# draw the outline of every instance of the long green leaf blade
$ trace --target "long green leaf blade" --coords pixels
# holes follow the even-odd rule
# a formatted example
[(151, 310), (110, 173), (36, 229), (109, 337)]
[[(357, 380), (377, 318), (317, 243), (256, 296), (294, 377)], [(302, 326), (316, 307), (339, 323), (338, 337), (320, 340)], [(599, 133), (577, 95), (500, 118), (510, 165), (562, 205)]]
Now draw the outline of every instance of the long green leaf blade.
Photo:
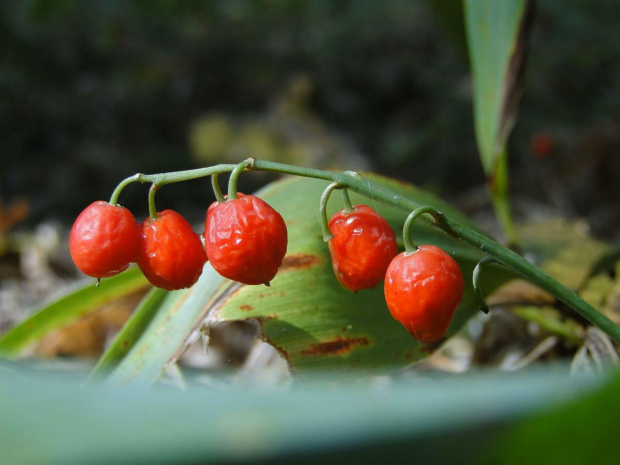
[(169, 291), (153, 287), (135, 309), (130, 318), (119, 332), (104, 354), (100, 358), (91, 373), (91, 379), (95, 379), (109, 371), (121, 361), (124, 357), (134, 346), (146, 329), (157, 312)]
[[(395, 463), (466, 464), (474, 462), (493, 442), (497, 434), (523, 416), (585, 396), (597, 384), (569, 381), (567, 371), (548, 370), (509, 376), (493, 373), (480, 373), (398, 384), (384, 387), (355, 384), (306, 384), (287, 391), (210, 390), (189, 387), (185, 392), (157, 389), (143, 390), (102, 388), (86, 389), (50, 376), (21, 379), (17, 376), (0, 376), (0, 447), (3, 464), (99, 464), (122, 463), (140, 464), (189, 463), (230, 464), (260, 463), (343, 464), (343, 457), (354, 463), (384, 463), (387, 456)], [(588, 423), (572, 422), (579, 427), (568, 432), (588, 437)], [(597, 421), (598, 416), (579, 415), (579, 420)], [(607, 398), (609, 405), (618, 405), (616, 395)], [(545, 441), (528, 441), (529, 445), (545, 446)], [(514, 439), (509, 444), (517, 452), (520, 443)], [(537, 449), (532, 449), (528, 457), (535, 458)]]
[(224, 289), (223, 285), (228, 285), (232, 284), (213, 271), (211, 265), (207, 263), (203, 272), (197, 283), (191, 289), (169, 292), (161, 304), (161, 306), (140, 338), (111, 374), (108, 379), (111, 384), (134, 385), (148, 385), (155, 381), (170, 362), (174, 361), (188, 339), (203, 319), (206, 310), (219, 296)]
[(509, 133), (513, 125), (517, 102), (520, 94), (520, 80), (523, 66), (525, 33), (524, 29), (528, 0), (465, 0), (466, 26), (473, 82), (475, 130), (482, 163), (485, 173), (489, 176), (493, 174)]
[(105, 279), (99, 287), (95, 287), (92, 281), (59, 299), (44, 306), (24, 321), (11, 329), (0, 340), (0, 355), (7, 358), (15, 358), (24, 349), (40, 340), (47, 334), (62, 327), (107, 303), (122, 296), (146, 289), (148, 282), (136, 266), (114, 277)]

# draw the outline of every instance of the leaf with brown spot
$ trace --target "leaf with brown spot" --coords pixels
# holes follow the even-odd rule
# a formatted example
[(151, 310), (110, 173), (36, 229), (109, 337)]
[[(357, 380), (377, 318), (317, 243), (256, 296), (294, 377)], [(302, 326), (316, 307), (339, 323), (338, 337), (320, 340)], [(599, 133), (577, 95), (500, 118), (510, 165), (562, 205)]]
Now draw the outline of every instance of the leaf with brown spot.
[[(225, 321), (259, 319), (263, 339), (285, 354), (294, 373), (302, 376), (309, 370), (355, 371), (361, 374), (378, 374), (392, 372), (426, 356), (437, 347), (420, 344), (390, 315), (384, 300), (382, 285), (354, 294), (341, 286), (334, 275), (327, 245), (322, 240), (316, 214), (320, 195), (328, 183), (310, 179), (291, 178), (278, 183), (278, 188), (273, 190), (269, 187), (262, 191), (264, 197), (283, 217), (289, 226), (289, 243), (287, 255), (281, 269), (268, 290), (261, 286), (242, 286), (211, 310), (215, 319)], [(433, 243), (452, 253), (460, 264), (465, 276), (469, 276), (482, 253), (422, 222), (414, 223), (413, 236), (418, 243)], [(365, 174), (371, 180), (421, 204), (433, 206), (455, 220), (477, 229), (468, 219), (448, 205), (430, 194), (415, 187), (380, 176)], [(352, 202), (368, 204), (380, 212), (400, 237), (406, 213), (352, 193)], [(449, 333), (453, 334), (478, 308), (468, 279), (468, 287)], [(510, 277), (506, 269), (497, 268), (499, 272), (483, 275), (483, 286), (489, 292)], [(336, 196), (327, 206), (330, 215), (343, 208)], [(251, 313), (242, 309), (247, 305), (253, 306)], [(268, 316), (277, 315), (277, 319)]]
[(339, 337), (334, 340), (322, 342), (317, 344), (311, 344), (310, 348), (302, 351), (302, 355), (327, 355), (342, 354), (351, 350), (351, 348), (357, 345), (364, 346), (368, 346), (369, 342), (367, 338), (364, 337), (360, 338), (343, 338)]

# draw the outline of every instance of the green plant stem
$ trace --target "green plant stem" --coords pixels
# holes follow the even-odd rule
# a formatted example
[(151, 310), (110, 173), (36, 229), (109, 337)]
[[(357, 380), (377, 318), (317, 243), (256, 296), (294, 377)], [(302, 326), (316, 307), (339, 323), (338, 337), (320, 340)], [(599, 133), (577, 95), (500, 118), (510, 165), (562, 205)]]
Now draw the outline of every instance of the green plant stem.
[(508, 157), (506, 148), (505, 148), (498, 157), (496, 166), (493, 173), (492, 182), (489, 183), (489, 191), (495, 212), (501, 225), (509, 247), (516, 247), (518, 244), (518, 239), (511, 211), (509, 197)]
[(416, 246), (411, 237), (411, 227), (415, 220), (422, 215), (427, 214), (432, 216), (433, 220), (436, 225), (443, 225), (442, 229), (447, 232), (449, 232), (449, 228), (445, 222), (445, 216), (430, 206), (421, 206), (412, 211), (407, 218), (403, 227), (403, 239), (407, 255), (416, 251), (418, 247)]
[(155, 195), (157, 191), (159, 188), (154, 182), (149, 189), (148, 199), (149, 213), (151, 220), (154, 220), (158, 218), (157, 207), (156, 209), (155, 199)]
[(254, 160), (250, 158), (238, 164), (231, 172), (229, 180), (228, 191), (228, 200), (233, 200), (237, 199), (237, 186), (239, 175), (245, 170), (253, 164)]
[(341, 191), (342, 195), (342, 199), (345, 213), (349, 213), (353, 212), (354, 208), (351, 202), (347, 189), (342, 189)]
[(340, 188), (338, 182), (333, 182), (326, 188), (321, 196), (320, 200), (319, 211), (319, 221), (321, 226), (323, 237), (324, 242), (328, 242), (334, 238), (329, 229), (327, 215), (326, 210), (328, 201), (333, 190)]
[(480, 274), (482, 266), (489, 263), (496, 263), (495, 259), (489, 256), (484, 256), (476, 265), (473, 271), (472, 276), (472, 282), (474, 291), (480, 308), (483, 313), (488, 314), (489, 312), (489, 308), (485, 300), (484, 294), (481, 287), (479, 283)]
[(225, 198), (221, 190), (218, 179), (218, 173), (215, 173), (211, 175), (211, 180), (212, 186), (216, 199), (218, 203), (221, 203), (225, 201)]
[[(464, 226), (442, 215), (440, 221), (430, 222), (435, 226), (459, 238), (465, 242), (479, 249), (494, 259), (550, 293), (607, 334), (616, 342), (620, 342), (620, 327), (582, 299), (572, 291), (563, 286), (550, 276), (517, 254), (485, 235)], [(405, 211), (411, 212), (421, 205), (372, 182), (355, 172), (331, 172), (268, 161), (256, 160), (246, 169), (281, 173), (330, 181), (339, 187), (349, 189), (361, 195), (377, 200)], [(223, 164), (207, 168), (152, 175), (136, 175), (131, 179), (142, 182), (154, 182), (160, 187), (166, 184), (232, 171), (240, 165)]]
[(116, 188), (113, 192), (110, 199), (109, 203), (112, 205), (117, 205), (120, 194), (123, 189), (128, 185), (132, 183), (140, 180), (141, 174), (136, 174), (123, 180)]

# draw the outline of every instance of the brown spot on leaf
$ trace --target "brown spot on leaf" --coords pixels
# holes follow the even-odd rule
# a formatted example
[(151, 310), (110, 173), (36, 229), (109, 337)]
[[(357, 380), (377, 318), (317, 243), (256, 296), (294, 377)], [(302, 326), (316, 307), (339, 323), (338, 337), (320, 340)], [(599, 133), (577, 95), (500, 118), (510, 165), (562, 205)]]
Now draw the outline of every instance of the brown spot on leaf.
[(253, 306), (248, 304), (245, 304), (240, 306), (240, 310), (245, 311), (251, 311), (253, 310)]
[(304, 355), (333, 355), (346, 353), (351, 351), (356, 346), (368, 346), (369, 342), (366, 337), (356, 338), (343, 338), (339, 337), (334, 340), (315, 344), (311, 344), (309, 349), (304, 350), (300, 353)]
[(318, 255), (312, 254), (306, 254), (301, 253), (289, 255), (285, 257), (279, 270), (280, 272), (285, 271), (292, 269), (299, 269), (312, 267), (321, 261), (321, 259)]

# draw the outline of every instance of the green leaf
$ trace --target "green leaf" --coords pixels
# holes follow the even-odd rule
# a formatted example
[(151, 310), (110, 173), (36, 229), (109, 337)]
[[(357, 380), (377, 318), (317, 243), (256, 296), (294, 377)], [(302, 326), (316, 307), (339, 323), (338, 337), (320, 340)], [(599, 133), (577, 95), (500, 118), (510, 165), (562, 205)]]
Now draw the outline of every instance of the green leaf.
[[(287, 256), (277, 276), (268, 288), (261, 286), (242, 286), (233, 291), (218, 303), (213, 316), (224, 321), (252, 319), (258, 322), (264, 339), (276, 347), (295, 373), (301, 376), (310, 369), (330, 370), (366, 374), (380, 374), (394, 371), (429, 355), (437, 346), (423, 344), (412, 338), (402, 325), (392, 318), (385, 303), (382, 285), (355, 294), (342, 287), (334, 276), (327, 245), (322, 240), (315, 217), (310, 213), (315, 210), (326, 183), (312, 180), (287, 180), (264, 192), (265, 199), (283, 215), (289, 226), (289, 244)], [(471, 272), (483, 254), (421, 221), (413, 224), (412, 236), (417, 244), (432, 243), (451, 253), (459, 263), (467, 284), (465, 294), (448, 333), (452, 335), (479, 309), (471, 285)], [(447, 204), (418, 189), (388, 179), (366, 175), (396, 193), (422, 204), (434, 207), (453, 219), (471, 227), (475, 226)], [(353, 203), (367, 203), (385, 217), (400, 238), (407, 213), (370, 201), (360, 196), (352, 195)], [(485, 275), (487, 292), (508, 277), (507, 269)], [(343, 208), (338, 200), (332, 198), (328, 209), (330, 215)]]
[(506, 148), (506, 142), (516, 119), (517, 108), (522, 92), (526, 44), (530, 29), (532, 6), (529, 0), (464, 0), (466, 13), (465, 18), (473, 83), (475, 130), (480, 156), (495, 210), (508, 241), (514, 244), (518, 243), (510, 209), (508, 189), (508, 152)]
[(55, 300), (36, 311), (27, 319), (7, 332), (0, 340), (0, 355), (7, 358), (15, 358), (22, 351), (43, 338), (47, 334), (64, 326), (116, 299), (129, 294), (146, 290), (148, 283), (138, 268), (134, 267), (116, 276), (102, 280), (100, 287), (95, 287), (94, 282), (90, 281), (86, 284), (80, 284), (80, 287), (61, 298)]
[(118, 364), (136, 343), (146, 329), (156, 313), (160, 310), (162, 303), (169, 291), (153, 287), (138, 305), (128, 320), (105, 352), (98, 361), (91, 374), (91, 379), (102, 375)]
[(498, 160), (515, 120), (516, 108), (520, 94), (528, 21), (528, 0), (465, 0), (465, 17), (473, 81), (474, 109), (476, 135), (482, 163), (485, 172), (489, 177), (495, 172)]
[(577, 398), (574, 402), (554, 408), (550, 411), (529, 416), (526, 420), (522, 420), (501, 435), (480, 463), (498, 464), (503, 465), (533, 463), (560, 463), (566, 465), (576, 465), (586, 463), (604, 464), (618, 464), (616, 444), (618, 433), (617, 423), (620, 412), (620, 378), (616, 375), (600, 390)]
[(191, 289), (169, 292), (166, 296), (147, 327), (131, 349), (110, 375), (108, 379), (110, 383), (126, 385), (130, 384), (139, 385), (148, 385), (155, 381), (166, 367), (177, 358), (194, 331), (201, 323), (209, 307), (212, 306), (224, 289), (224, 285), (233, 284), (214, 272), (211, 266), (207, 263), (203, 272), (197, 283)]
[[(479, 463), (478, 458), (494, 442), (495, 438), (522, 417), (582, 397), (597, 384), (568, 379), (567, 369), (509, 375), (502, 373), (478, 373), (380, 385), (341, 383), (300, 383), (289, 390), (257, 391), (242, 389), (210, 389), (191, 387), (182, 392), (165, 389), (134, 390), (106, 387), (87, 389), (63, 379), (50, 376), (0, 374), (0, 456), (3, 464), (163, 464), (167, 463), (252, 464), (283, 463), (306, 464), (335, 464), (350, 463), (391, 463), (460, 464)], [(599, 428), (593, 429), (601, 417), (612, 428), (593, 452), (599, 464), (603, 451), (608, 452), (617, 430), (618, 384), (608, 390), (606, 400), (595, 405), (583, 403), (572, 419), (570, 408), (563, 409), (564, 415), (545, 428), (541, 437), (535, 436), (542, 427), (529, 430), (528, 453), (520, 452), (519, 436), (509, 443), (510, 449), (499, 449), (505, 459), (511, 452), (529, 459), (517, 463), (557, 463), (553, 458), (562, 448), (578, 446), (582, 441), (567, 441), (567, 438), (595, 438)], [(544, 437), (555, 441), (551, 447)], [(581, 456), (581, 463), (587, 462), (587, 456)]]
[[(430, 354), (437, 347), (419, 343), (397, 322), (391, 317), (384, 301), (382, 286), (355, 294), (342, 287), (334, 276), (327, 245), (323, 242), (317, 216), (319, 199), (328, 182), (303, 178), (290, 178), (268, 185), (259, 195), (284, 216), (289, 232), (288, 251), (282, 266), (270, 286), (245, 286), (223, 279), (207, 264), (200, 280), (187, 292), (170, 294), (144, 334), (111, 376), (112, 382), (146, 384), (154, 381), (166, 366), (176, 358), (208, 315), (217, 321), (252, 320), (259, 324), (262, 338), (274, 345), (287, 360), (295, 373), (301, 375), (311, 369), (334, 370), (364, 374), (378, 374), (394, 371)], [(481, 252), (428, 225), (422, 220), (413, 225), (413, 238), (419, 244), (434, 243), (455, 256), (461, 267), (467, 283), (466, 293), (448, 333), (453, 335), (478, 309), (470, 279), (473, 268), (482, 256)], [(430, 205), (463, 224), (476, 228), (466, 217), (428, 193), (408, 185), (373, 175), (364, 175), (369, 179), (421, 204)], [(368, 204), (380, 212), (400, 236), (407, 213), (352, 194), (352, 202)], [(485, 273), (483, 286), (487, 293), (512, 277), (506, 268), (498, 267), (495, 273)], [(338, 196), (333, 197), (328, 207), (330, 214), (342, 208)]]

